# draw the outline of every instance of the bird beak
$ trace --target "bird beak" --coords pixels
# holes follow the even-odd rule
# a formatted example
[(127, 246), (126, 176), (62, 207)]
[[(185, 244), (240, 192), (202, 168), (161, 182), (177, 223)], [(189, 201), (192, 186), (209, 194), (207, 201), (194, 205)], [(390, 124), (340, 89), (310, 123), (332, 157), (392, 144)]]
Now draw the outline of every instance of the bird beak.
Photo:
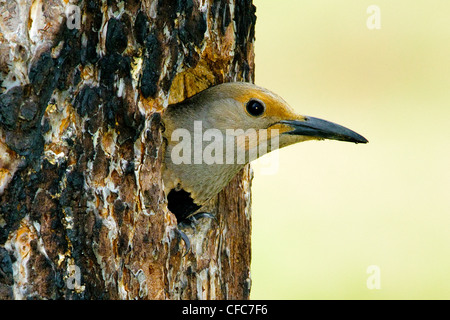
[(305, 120), (284, 120), (279, 122), (288, 125), (294, 129), (283, 134), (299, 135), (315, 137), (319, 138), (336, 140), (352, 142), (357, 143), (366, 143), (369, 141), (367, 139), (355, 132), (338, 124), (317, 118), (305, 116)]

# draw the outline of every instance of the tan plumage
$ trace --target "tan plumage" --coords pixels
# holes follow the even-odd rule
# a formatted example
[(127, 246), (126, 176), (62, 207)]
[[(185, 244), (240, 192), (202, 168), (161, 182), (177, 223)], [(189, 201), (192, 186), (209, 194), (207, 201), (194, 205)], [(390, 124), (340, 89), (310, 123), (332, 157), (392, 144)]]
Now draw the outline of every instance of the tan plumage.
[[(193, 137), (189, 144), (193, 151), (195, 143), (201, 136), (194, 137), (194, 121), (201, 121), (201, 126), (204, 132), (209, 129), (214, 129), (225, 137), (228, 129), (236, 130), (241, 129), (253, 137), (254, 144), (248, 143), (243, 144), (243, 139), (235, 137), (233, 142), (235, 150), (245, 150), (247, 160), (250, 151), (258, 148), (259, 144), (267, 140), (270, 152), (277, 146), (271, 146), (271, 138), (277, 136), (280, 148), (302, 141), (314, 139), (330, 139), (348, 141), (359, 143), (367, 143), (366, 139), (354, 132), (341, 126), (322, 120), (296, 114), (282, 98), (266, 89), (247, 83), (237, 82), (221, 84), (203, 91), (196, 95), (178, 104), (170, 105), (163, 114), (162, 119), (165, 127), (164, 136), (167, 142), (163, 176), (166, 194), (168, 195), (169, 209), (176, 214), (178, 218), (187, 216), (193, 213), (207, 201), (223, 189), (239, 170), (243, 168), (248, 161), (244, 163), (237, 163), (236, 155), (232, 161), (226, 161), (222, 164), (218, 163), (207, 164), (203, 161), (199, 164), (195, 164), (192, 153), (190, 163), (174, 164), (173, 153), (179, 141), (173, 141), (172, 136), (175, 130), (182, 128)], [(260, 133), (259, 129), (266, 129), (267, 137)], [(262, 114), (253, 115), (249, 112), (261, 112), (261, 105), (263, 110)], [(202, 144), (203, 151), (210, 142), (206, 142)], [(182, 197), (179, 196), (178, 189), (183, 191)], [(224, 144), (223, 154), (227, 153)], [(193, 204), (184, 203), (192, 200)]]

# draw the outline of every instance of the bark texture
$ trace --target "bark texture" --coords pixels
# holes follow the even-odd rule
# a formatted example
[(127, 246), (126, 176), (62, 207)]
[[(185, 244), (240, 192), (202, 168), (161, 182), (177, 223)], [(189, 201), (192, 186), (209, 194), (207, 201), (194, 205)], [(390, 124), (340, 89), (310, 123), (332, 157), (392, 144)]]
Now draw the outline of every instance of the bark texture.
[(192, 251), (184, 256), (184, 244), (177, 232), (176, 218), (168, 210), (161, 179), (164, 146), (160, 113), (168, 104), (178, 102), (212, 85), (232, 81), (254, 81), (254, 37), (255, 9), (250, 0), (184, 0), (84, 1), (28, 0), (27, 1), (0, 1), (0, 299), (247, 299), (250, 291), (250, 239), (251, 227), (250, 196), (251, 168), (245, 167), (209, 206), (219, 220), (205, 219), (193, 228), (183, 230), (191, 239)]

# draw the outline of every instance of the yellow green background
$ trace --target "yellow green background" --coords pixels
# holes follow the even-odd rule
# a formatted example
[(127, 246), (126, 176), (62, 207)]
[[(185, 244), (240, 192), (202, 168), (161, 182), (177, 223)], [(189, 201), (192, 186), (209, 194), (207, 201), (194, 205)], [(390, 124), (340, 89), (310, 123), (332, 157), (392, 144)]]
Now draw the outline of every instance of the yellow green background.
[[(450, 0), (408, 1), (404, 0), (374, 1), (350, 0), (254, 0), (257, 10), (255, 54), (256, 58), (256, 83), (279, 94), (299, 113), (329, 120), (351, 128), (367, 138), (370, 144), (362, 145), (333, 141), (306, 142), (283, 149), (279, 154), (279, 167), (275, 175), (263, 174), (258, 159), (254, 167), (252, 220), (252, 299), (450, 299)], [(369, 30), (365, 24), (370, 15), (366, 11), (370, 5), (378, 5), (381, 15), (381, 30)], [(366, 284), (369, 275), (366, 271), (371, 264), (379, 267), (381, 288), (370, 290)]]

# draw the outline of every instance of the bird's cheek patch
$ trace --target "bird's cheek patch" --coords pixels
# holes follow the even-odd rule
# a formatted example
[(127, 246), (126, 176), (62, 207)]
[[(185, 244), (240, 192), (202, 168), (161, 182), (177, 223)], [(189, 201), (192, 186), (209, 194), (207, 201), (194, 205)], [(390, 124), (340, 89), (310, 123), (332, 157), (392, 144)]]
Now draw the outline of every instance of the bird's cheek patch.
[(236, 144), (238, 149), (247, 151), (250, 149), (257, 147), (258, 143), (258, 135), (259, 137), (257, 130), (251, 129), (250, 130), (246, 130), (243, 134), (236, 135)]
[(258, 149), (260, 153), (264, 154), (271, 151), (266, 149), (264, 153), (262, 149), (275, 146), (278, 146), (278, 141), (280, 134), (280, 130), (277, 128), (270, 128), (268, 129), (262, 129), (256, 130), (252, 129), (245, 131), (245, 134), (240, 135), (236, 137), (236, 143), (238, 150), (247, 151), (254, 150)]

